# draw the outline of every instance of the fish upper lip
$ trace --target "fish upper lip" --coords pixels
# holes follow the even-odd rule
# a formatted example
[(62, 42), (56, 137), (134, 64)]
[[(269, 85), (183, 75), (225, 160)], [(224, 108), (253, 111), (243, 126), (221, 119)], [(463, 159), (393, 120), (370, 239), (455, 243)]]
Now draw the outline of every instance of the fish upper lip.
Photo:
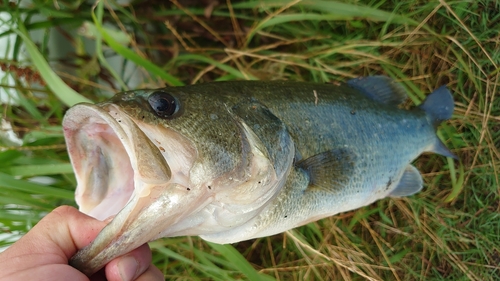
[[(171, 176), (169, 166), (161, 155), (158, 149), (133, 120), (115, 104), (110, 103), (99, 106), (90, 104), (80, 104), (70, 109), (66, 115), (63, 124), (64, 132), (71, 161), (75, 169), (75, 175), (78, 181), (76, 192), (76, 200), (82, 211), (94, 217), (102, 220), (115, 215), (136, 195), (141, 196), (150, 192), (142, 185), (163, 183), (167, 182)], [(138, 163), (147, 156), (148, 161), (142, 161), (150, 164)], [(148, 170), (152, 167), (153, 171)]]

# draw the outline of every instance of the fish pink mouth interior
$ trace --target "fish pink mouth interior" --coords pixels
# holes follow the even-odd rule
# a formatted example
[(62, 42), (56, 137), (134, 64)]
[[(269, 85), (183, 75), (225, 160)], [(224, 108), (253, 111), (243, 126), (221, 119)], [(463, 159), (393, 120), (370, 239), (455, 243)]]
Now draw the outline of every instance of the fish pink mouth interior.
[(87, 178), (89, 182), (84, 186), (87, 188), (78, 187), (76, 193), (76, 200), (80, 207), (81, 211), (102, 220), (115, 215), (126, 205), (134, 190), (134, 173), (130, 159), (123, 145), (116, 134), (109, 125), (99, 124), (87, 124), (79, 134), (86, 134), (86, 136), (80, 137), (80, 140), (87, 138), (87, 140), (94, 143), (93, 150), (85, 150), (86, 155), (82, 155), (81, 161), (87, 161), (86, 165), (91, 169), (88, 175), (80, 173), (80, 177)]
[[(140, 131), (134, 123), (122, 113), (118, 112), (114, 106), (103, 108), (85, 105), (80, 107), (75, 106), (64, 121), (63, 125), (69, 153), (75, 172), (78, 184), (75, 197), (81, 211), (100, 220), (104, 220), (117, 214), (127, 203), (131, 198), (136, 186), (137, 164), (134, 146), (138, 141), (151, 142), (144, 134), (137, 135), (137, 131)], [(133, 129), (126, 131), (121, 124), (125, 124)], [(149, 149), (155, 145), (148, 145)]]

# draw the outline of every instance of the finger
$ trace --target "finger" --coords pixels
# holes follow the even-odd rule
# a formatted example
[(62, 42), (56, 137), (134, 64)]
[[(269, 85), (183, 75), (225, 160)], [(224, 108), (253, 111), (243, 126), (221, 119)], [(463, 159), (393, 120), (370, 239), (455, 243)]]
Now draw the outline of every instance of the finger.
[(152, 258), (152, 254), (149, 245), (145, 244), (125, 255), (115, 259), (108, 263), (105, 268), (106, 276), (109, 281), (130, 280), (135, 280), (139, 276), (146, 272), (150, 266)]
[(79, 272), (67, 265), (59, 264), (48, 264), (40, 266), (34, 267), (27, 270), (18, 270), (19, 268), (14, 265), (11, 265), (10, 268), (6, 268), (8, 271), (11, 267), (13, 269), (10, 274), (9, 274), (4, 271), (0, 272), (0, 280), (26, 280), (49, 281), (63, 281), (67, 280), (78, 281), (88, 281), (89, 279), (84, 274)]
[(66, 264), (68, 259), (75, 254), (77, 250), (82, 248), (90, 243), (97, 235), (106, 224), (82, 213), (73, 207), (65, 206), (57, 208), (46, 216), (29, 232), (7, 250), (17, 256), (34, 256), (38, 254), (48, 257), (43, 263), (61, 263)]
[(136, 279), (134, 280), (139, 281), (164, 281), (165, 279), (164, 275), (158, 268), (153, 265), (150, 265), (148, 269), (141, 275)]
[[(72, 257), (78, 250), (86, 246), (97, 237), (99, 233), (108, 223), (101, 221), (82, 213), (75, 208), (68, 206), (63, 206), (56, 208), (52, 213), (54, 221), (59, 221), (61, 218), (67, 221), (58, 227), (59, 233), (53, 231), (55, 222), (47, 222), (46, 226), (49, 230), (52, 240), (63, 249), (66, 249), (65, 254), (68, 259)], [(61, 241), (61, 237), (68, 238), (64, 241)]]

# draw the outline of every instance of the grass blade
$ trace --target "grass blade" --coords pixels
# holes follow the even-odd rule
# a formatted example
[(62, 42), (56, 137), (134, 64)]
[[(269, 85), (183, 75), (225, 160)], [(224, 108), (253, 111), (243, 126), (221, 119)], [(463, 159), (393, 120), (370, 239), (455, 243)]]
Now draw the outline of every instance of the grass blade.
[(275, 280), (271, 276), (260, 274), (255, 270), (252, 266), (233, 246), (229, 245), (223, 245), (207, 242), (209, 245), (227, 259), (227, 261), (237, 267), (240, 272), (244, 274), (249, 280), (254, 281), (271, 280)]
[(51, 164), (37, 165), (33, 165), (13, 166), (2, 169), (1, 170), (6, 173), (14, 176), (29, 177), (46, 175), (65, 174), (69, 174), (73, 173), (73, 169), (71, 163), (63, 163), (59, 164)]
[[(117, 53), (123, 56), (124, 58), (129, 60), (144, 68), (153, 74), (158, 76), (166, 83), (172, 86), (181, 86), (185, 84), (173, 76), (167, 73), (162, 69), (148, 60), (138, 55), (134, 52), (128, 48), (122, 45), (118, 42), (103, 28), (101, 24), (97, 19), (96, 15), (93, 13), (92, 15), (96, 29), (101, 35), (103, 40)], [(98, 9), (102, 9), (103, 2), (101, 1), (98, 5)]]
[(250, 74), (243, 74), (241, 71), (234, 68), (225, 64), (224, 64), (205, 56), (194, 54), (182, 54), (184, 55), (180, 55), (174, 60), (177, 62), (187, 62), (191, 61), (202, 62), (209, 64), (209, 65), (213, 65), (222, 70), (230, 74), (235, 78), (247, 80), (249, 79), (252, 80), (257, 80), (259, 79)]
[(0, 172), (0, 186), (7, 189), (19, 190), (33, 194), (41, 194), (54, 197), (73, 200), (74, 196), (74, 192), (72, 191), (62, 189), (49, 186), (46, 186), (26, 181), (22, 180), (15, 179), (13, 176)]
[(22, 38), (25, 45), (26, 49), (29, 54), (34, 65), (38, 70), (41, 76), (46, 83), (47, 87), (67, 106), (72, 106), (78, 103), (85, 102), (92, 103), (92, 101), (86, 98), (79, 94), (71, 88), (58, 76), (55, 73), (51, 68), (43, 56), (38, 50), (38, 49), (28, 36), (26, 30), (19, 20), (19, 29), (15, 29), (15, 32)]

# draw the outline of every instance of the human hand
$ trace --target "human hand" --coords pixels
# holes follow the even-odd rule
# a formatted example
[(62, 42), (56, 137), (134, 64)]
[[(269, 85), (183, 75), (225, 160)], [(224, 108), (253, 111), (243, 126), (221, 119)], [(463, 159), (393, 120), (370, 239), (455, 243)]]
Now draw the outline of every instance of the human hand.
[(104, 269), (93, 275), (90, 279), (82, 273), (68, 264), (68, 260), (80, 249), (89, 244), (104, 227), (106, 223), (88, 216), (69, 206), (63, 206), (55, 209), (45, 217), (32, 229), (28, 233), (2, 253), (0, 253), (0, 280), (72, 280), (76, 281), (91, 280), (107, 280), (111, 281), (130, 280), (164, 280), (163, 274), (151, 262), (152, 256), (149, 247), (145, 244), (125, 255), (117, 258), (108, 263)]

